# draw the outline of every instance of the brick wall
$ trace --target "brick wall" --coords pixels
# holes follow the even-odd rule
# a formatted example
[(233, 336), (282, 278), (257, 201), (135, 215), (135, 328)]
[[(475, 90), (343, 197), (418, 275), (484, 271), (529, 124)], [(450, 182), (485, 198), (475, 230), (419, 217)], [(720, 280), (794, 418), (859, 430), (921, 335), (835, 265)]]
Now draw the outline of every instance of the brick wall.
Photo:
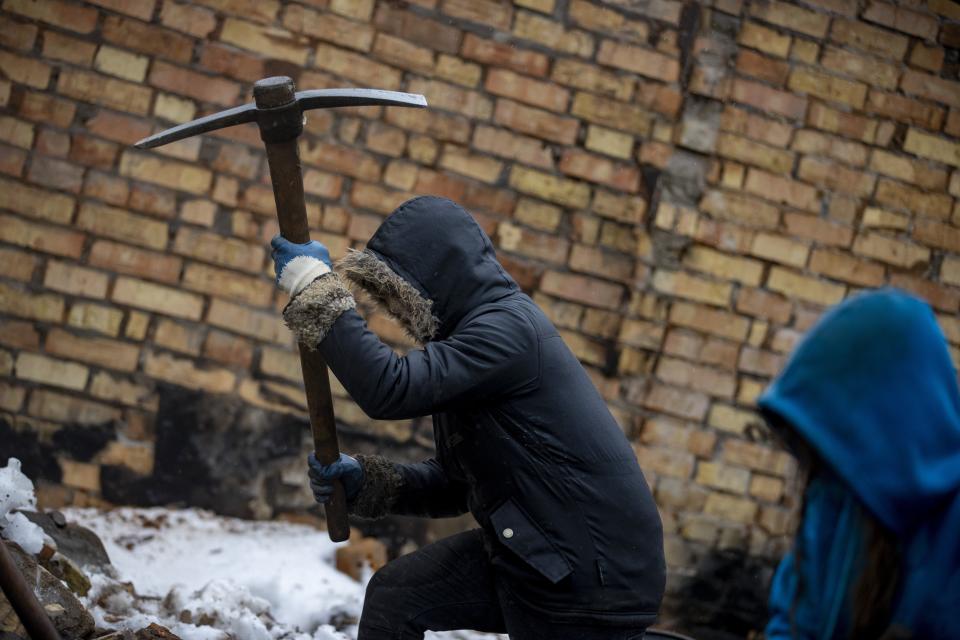
[[(565, 0), (304, 0), (303, 4), (263, 0), (98, 0), (2, 0), (0, 27), (0, 406), (15, 431), (52, 439), (63, 426), (115, 424), (110, 443), (84, 457), (61, 455), (59, 500), (96, 500), (101, 464), (125, 465), (137, 474), (150, 474), (158, 383), (174, 383), (280, 411), (300, 412), (299, 370), (288, 333), (281, 325), (265, 244), (276, 231), (271, 188), (255, 127), (246, 125), (142, 153), (129, 144), (158, 129), (249, 100), (251, 83), (264, 75), (291, 74), (302, 88), (369, 86), (425, 93), (430, 111), (370, 108), (310, 113), (302, 146), (312, 233), (338, 255), (364, 241), (393, 207), (415, 193), (445, 194), (471, 209), (498, 244), (503, 262), (557, 324), (634, 442), (663, 512), (669, 561), (681, 576), (719, 546), (767, 558), (782, 552), (792, 504), (784, 489), (793, 472), (789, 457), (752, 438), (751, 403), (822, 309), (861, 288), (891, 284), (916, 292), (935, 306), (955, 354), (960, 343), (960, 4), (946, 0), (892, 4), (870, 0), (650, 2)], [(411, 441), (405, 424), (369, 422), (338, 388), (338, 417), (395, 445)], [(371, 326), (391, 342), (404, 345), (397, 325), (373, 314)]]

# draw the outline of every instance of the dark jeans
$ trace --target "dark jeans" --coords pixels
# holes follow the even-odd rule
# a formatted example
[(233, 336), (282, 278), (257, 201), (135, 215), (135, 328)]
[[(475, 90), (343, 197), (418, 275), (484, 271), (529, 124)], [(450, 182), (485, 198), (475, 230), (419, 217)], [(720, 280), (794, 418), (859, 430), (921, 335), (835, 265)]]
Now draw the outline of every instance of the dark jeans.
[(368, 587), (359, 628), (359, 640), (420, 640), (426, 631), (471, 630), (509, 634), (511, 640), (642, 640), (644, 630), (575, 625), (551, 621), (549, 614), (534, 611), (514, 598), (496, 578), (485, 550), (480, 529), (448, 537), (389, 563), (373, 575)]

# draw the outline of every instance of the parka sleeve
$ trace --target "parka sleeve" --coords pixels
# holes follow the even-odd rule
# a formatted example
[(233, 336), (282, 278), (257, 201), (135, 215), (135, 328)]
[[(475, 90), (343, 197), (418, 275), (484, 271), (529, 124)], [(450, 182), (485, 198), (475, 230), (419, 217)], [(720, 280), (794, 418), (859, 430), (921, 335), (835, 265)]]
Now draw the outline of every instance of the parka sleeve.
[(423, 348), (412, 350), (405, 356), (398, 355), (372, 332), (352, 305), (341, 304), (333, 316), (328, 303), (336, 274), (331, 274), (316, 280), (284, 310), (285, 320), (300, 341), (312, 348), (319, 348), (331, 370), (364, 412), (373, 419), (403, 419), (426, 415), (467, 403), (475, 404), (537, 382), (539, 377), (539, 340), (533, 324), (519, 311), (495, 305), (471, 320), (445, 340), (428, 342)]
[(394, 463), (380, 456), (360, 454), (356, 456), (364, 471), (364, 482), (359, 493), (349, 506), (350, 514), (373, 520), (388, 515), (418, 516), (435, 518), (457, 516), (467, 511), (467, 485), (454, 481), (447, 476), (438, 460), (432, 459), (417, 463)]

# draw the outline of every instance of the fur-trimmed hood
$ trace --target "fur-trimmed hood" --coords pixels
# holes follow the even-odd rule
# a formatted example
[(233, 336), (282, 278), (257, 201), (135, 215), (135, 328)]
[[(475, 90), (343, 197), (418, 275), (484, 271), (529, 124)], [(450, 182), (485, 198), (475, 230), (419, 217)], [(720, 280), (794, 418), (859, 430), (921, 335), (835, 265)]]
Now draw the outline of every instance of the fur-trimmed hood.
[(352, 251), (338, 263), (337, 270), (353, 283), (364, 290), (406, 329), (413, 339), (421, 343), (447, 337), (471, 310), (519, 291), (519, 287), (498, 262), (490, 239), (468, 212), (451, 200), (432, 196), (422, 196), (405, 202), (386, 218), (362, 251)]

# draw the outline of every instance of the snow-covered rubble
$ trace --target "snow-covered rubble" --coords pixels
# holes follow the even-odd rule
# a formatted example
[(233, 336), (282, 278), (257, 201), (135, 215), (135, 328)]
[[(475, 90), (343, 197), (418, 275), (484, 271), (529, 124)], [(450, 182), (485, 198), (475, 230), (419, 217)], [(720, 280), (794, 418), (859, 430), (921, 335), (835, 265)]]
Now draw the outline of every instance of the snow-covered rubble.
[[(103, 543), (113, 565), (102, 569), (86, 566), (92, 587), (81, 602), (91, 611), (99, 628), (139, 630), (156, 622), (185, 640), (355, 640), (366, 580), (358, 582), (333, 568), (337, 544), (330, 541), (326, 533), (305, 525), (282, 522), (256, 522), (218, 516), (200, 509), (122, 508), (113, 510), (65, 509), (66, 519), (95, 531)], [(12, 509), (36, 509), (32, 482), (21, 472), (18, 460), (12, 458), (6, 468), (0, 468), (0, 528), (5, 538), (14, 540), (31, 553), (38, 553), (44, 542), (43, 530)], [(493, 640), (502, 636), (470, 632), (427, 633), (430, 640)]]
[(22, 472), (20, 460), (10, 457), (6, 466), (0, 469), (0, 527), (4, 538), (14, 541), (30, 554), (36, 554), (41, 551), (44, 541), (44, 534), (41, 528), (27, 519), (22, 513), (15, 513), (14, 510), (36, 510), (36, 505), (33, 484)]

